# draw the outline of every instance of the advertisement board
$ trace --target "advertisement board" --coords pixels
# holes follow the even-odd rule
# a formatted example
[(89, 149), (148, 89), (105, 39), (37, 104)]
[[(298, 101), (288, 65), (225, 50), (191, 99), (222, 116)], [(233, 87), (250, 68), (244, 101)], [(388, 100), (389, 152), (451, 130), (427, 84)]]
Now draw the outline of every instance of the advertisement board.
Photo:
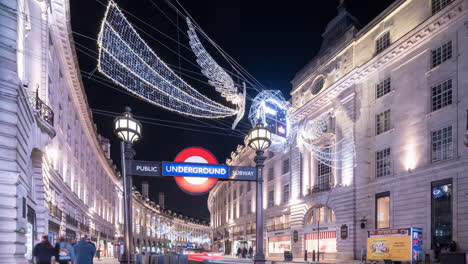
[(404, 261), (408, 261), (412, 263), (422, 263), (422, 228), (402, 228), (400, 229), (390, 229), (369, 231), (367, 245), (367, 260), (381, 260)]

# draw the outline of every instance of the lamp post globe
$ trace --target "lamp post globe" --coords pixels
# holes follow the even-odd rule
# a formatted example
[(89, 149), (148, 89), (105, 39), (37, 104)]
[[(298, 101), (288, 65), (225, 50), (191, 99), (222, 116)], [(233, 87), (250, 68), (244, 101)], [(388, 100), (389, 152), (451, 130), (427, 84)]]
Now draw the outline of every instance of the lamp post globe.
[(252, 128), (249, 132), (244, 142), (257, 153), (254, 159), (256, 166), (257, 171), (256, 192), (256, 242), (257, 240), (256, 250), (254, 258), (254, 263), (258, 264), (262, 264), (266, 262), (264, 253), (263, 248), (264, 243), (263, 238), (264, 227), (263, 226), (264, 219), (263, 212), (263, 172), (264, 162), (266, 158), (264, 152), (271, 144), (271, 133), (268, 128), (264, 127), (260, 121), (256, 127)]
[(264, 127), (262, 123), (258, 123), (256, 127), (252, 128), (249, 132), (246, 140), (249, 147), (251, 148), (255, 151), (264, 151), (270, 146), (271, 142), (271, 133), (268, 128)]
[(134, 259), (133, 234), (132, 228), (133, 224), (132, 205), (132, 191), (133, 193), (132, 175), (127, 174), (127, 163), (131, 161), (135, 155), (135, 151), (133, 148), (133, 143), (141, 139), (141, 123), (132, 116), (130, 107), (126, 107), (122, 116), (117, 117), (114, 121), (115, 127), (114, 132), (121, 140), (121, 164), (124, 192), (124, 212), (125, 216), (124, 227), (124, 251), (120, 258), (120, 263), (127, 263), (125, 264), (135, 263)]
[(114, 131), (117, 136), (124, 142), (133, 144), (133, 143), (141, 138), (141, 123), (132, 116), (130, 107), (126, 107), (124, 112), (122, 116), (117, 117), (114, 121), (115, 127)]

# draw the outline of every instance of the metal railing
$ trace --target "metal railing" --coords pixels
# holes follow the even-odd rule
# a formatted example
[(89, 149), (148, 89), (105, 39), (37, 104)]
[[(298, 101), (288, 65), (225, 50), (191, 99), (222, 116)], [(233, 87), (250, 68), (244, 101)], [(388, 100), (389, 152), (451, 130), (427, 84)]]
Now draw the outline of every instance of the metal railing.
[(62, 218), (62, 210), (59, 209), (57, 205), (55, 205), (51, 202), (49, 200), (48, 204), (51, 217), (52, 216), (57, 218), (61, 220)]
[(78, 227), (79, 222), (73, 217), (67, 214), (66, 217), (66, 223), (73, 226)]
[(331, 188), (331, 184), (329, 183), (324, 183), (322, 184), (315, 185), (309, 190), (309, 194), (322, 192), (329, 191)]
[(33, 105), (34, 109), (38, 111), (42, 119), (52, 126), (54, 125), (54, 113), (51, 107), (50, 107), (43, 101), (39, 98), (39, 95), (38, 90), (37, 88), (33, 101)]
[(267, 231), (276, 231), (280, 230), (289, 229), (290, 227), (290, 223), (279, 223), (281, 224), (276, 224), (268, 226), (267, 227)]

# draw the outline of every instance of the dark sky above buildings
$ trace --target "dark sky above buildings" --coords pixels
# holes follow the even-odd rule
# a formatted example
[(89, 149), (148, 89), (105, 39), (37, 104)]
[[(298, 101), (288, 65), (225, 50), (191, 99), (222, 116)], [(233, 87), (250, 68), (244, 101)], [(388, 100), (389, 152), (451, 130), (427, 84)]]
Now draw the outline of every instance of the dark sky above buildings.
[[(268, 89), (279, 89), (288, 100), (291, 87), (290, 82), (294, 76), (317, 52), (320, 47), (322, 34), (326, 25), (337, 13), (338, 0), (307, 0), (279, 1), (257, 0), (178, 0), (210, 37)], [(84, 84), (90, 106), (94, 111), (93, 117), (99, 133), (110, 139), (112, 146), (111, 158), (118, 164), (120, 160), (117, 138), (113, 134), (113, 116), (98, 114), (95, 110), (102, 110), (116, 113), (123, 112), (124, 106), (130, 106), (135, 115), (152, 118), (143, 124), (143, 139), (134, 145), (137, 153), (135, 158), (141, 160), (172, 161), (179, 151), (190, 146), (199, 146), (210, 150), (222, 164), (237, 145), (242, 143), (241, 133), (247, 133), (249, 126), (246, 115), (239, 129), (235, 132), (228, 130), (233, 119), (226, 119), (222, 121), (200, 120), (203, 122), (177, 115), (123, 93), (121, 88), (105, 81), (105, 77), (95, 70), (97, 63), (97, 45), (95, 40), (105, 11), (106, 0), (71, 0), (71, 22)], [(180, 64), (183, 73), (189, 74), (183, 78), (206, 95), (211, 96), (213, 89), (194, 79), (206, 79), (190, 71), (199, 71), (183, 58), (195, 63), (195, 57), (181, 45), (188, 46), (188, 40), (183, 34), (177, 31), (177, 22), (181, 30), (186, 31), (185, 21), (163, 0), (115, 0), (119, 6), (130, 13), (127, 17), (131, 23), (138, 27), (141, 35), (163, 60), (175, 66), (176, 73)], [(150, 179), (150, 197), (156, 201), (159, 192), (165, 192), (167, 207), (189, 216), (208, 219), (207, 196), (191, 196), (181, 191), (172, 179)], [(367, 24), (394, 0), (347, 0), (346, 4), (347, 10), (359, 20), (362, 25)], [(222, 66), (229, 68), (229, 64), (223, 64), (220, 55), (208, 46), (209, 50)], [(141, 179), (135, 176), (134, 185), (139, 186)], [(247, 92), (252, 98), (257, 92), (251, 89)], [(177, 40), (182, 44), (175, 43), (170, 38)]]

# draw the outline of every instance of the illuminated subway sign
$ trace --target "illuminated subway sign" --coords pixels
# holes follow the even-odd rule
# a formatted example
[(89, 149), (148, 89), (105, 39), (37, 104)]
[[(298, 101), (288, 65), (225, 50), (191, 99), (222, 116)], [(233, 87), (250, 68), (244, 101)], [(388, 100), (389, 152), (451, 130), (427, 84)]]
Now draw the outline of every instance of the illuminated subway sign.
[(162, 176), (173, 176), (196, 177), (200, 177), (221, 178), (229, 178), (229, 167), (226, 165), (202, 164), (178, 163), (166, 163), (166, 161), (163, 165)]

